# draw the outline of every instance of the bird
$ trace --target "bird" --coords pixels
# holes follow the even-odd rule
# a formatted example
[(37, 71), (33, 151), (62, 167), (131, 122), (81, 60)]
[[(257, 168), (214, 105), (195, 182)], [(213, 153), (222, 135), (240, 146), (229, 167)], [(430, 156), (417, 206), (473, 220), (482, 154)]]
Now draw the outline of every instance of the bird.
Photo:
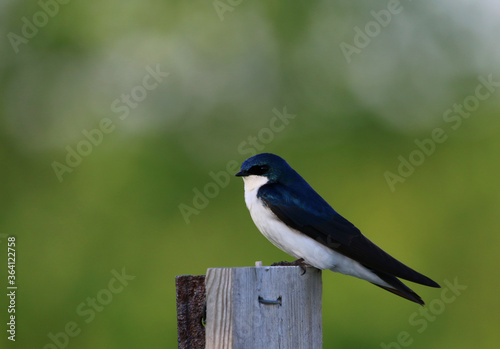
[(426, 286), (440, 288), (439, 284), (428, 277), (410, 268), (387, 253), (362, 234), (360, 230), (336, 211), (280, 156), (270, 153), (259, 153), (242, 162), (241, 169), (234, 175), (243, 178), (245, 202), (253, 221), (262, 234), (273, 244), (286, 253), (298, 259), (297, 262), (323, 270), (328, 270), (365, 280), (383, 289), (421, 305), (425, 304), (421, 297), (399, 280), (399, 278)]

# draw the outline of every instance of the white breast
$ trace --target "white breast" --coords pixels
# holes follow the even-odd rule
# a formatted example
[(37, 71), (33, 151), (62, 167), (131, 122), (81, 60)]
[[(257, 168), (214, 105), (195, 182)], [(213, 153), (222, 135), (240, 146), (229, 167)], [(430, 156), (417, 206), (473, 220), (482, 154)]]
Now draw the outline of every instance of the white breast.
[(303, 258), (305, 262), (319, 269), (329, 269), (333, 271), (357, 277), (372, 282), (386, 286), (390, 286), (373, 273), (357, 262), (325, 246), (319, 242), (296, 230), (287, 226), (267, 207), (263, 203), (257, 196), (258, 189), (269, 181), (266, 177), (253, 175), (244, 177), (245, 189), (245, 201), (255, 224), (262, 234), (277, 247), (295, 258)]

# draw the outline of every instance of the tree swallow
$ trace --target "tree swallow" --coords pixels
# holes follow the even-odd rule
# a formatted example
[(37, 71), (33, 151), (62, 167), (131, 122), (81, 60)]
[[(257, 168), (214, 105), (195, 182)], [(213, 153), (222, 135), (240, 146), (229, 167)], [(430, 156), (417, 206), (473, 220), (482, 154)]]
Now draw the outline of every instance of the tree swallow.
[(400, 262), (388, 254), (368, 239), (351, 223), (334, 210), (283, 158), (270, 153), (262, 153), (249, 158), (242, 164), (241, 169), (236, 175), (244, 178), (245, 201), (255, 224), (262, 234), (277, 247), (295, 258), (302, 259), (306, 263), (320, 269), (325, 269), (362, 279), (404, 298), (422, 305), (423, 301), (418, 295), (399, 280), (399, 278), (431, 287), (440, 287), (437, 283)]

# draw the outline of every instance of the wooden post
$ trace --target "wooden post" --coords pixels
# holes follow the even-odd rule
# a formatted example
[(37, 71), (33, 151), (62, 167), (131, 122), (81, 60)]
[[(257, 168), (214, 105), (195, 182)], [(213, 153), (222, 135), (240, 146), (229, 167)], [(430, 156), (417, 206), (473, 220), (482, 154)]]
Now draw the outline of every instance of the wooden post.
[(202, 322), (204, 316), (205, 294), (205, 275), (199, 275), (195, 276), (189, 275), (184, 275), (180, 276), (176, 276), (177, 323), (178, 329), (178, 349), (205, 349), (205, 329)]
[(206, 282), (207, 302), (206, 349), (278, 348), (283, 349), (322, 349), (322, 319), (321, 306), (322, 288), (321, 271), (313, 267), (306, 268), (306, 273), (299, 266), (278, 266), (270, 267), (214, 268), (207, 271)]

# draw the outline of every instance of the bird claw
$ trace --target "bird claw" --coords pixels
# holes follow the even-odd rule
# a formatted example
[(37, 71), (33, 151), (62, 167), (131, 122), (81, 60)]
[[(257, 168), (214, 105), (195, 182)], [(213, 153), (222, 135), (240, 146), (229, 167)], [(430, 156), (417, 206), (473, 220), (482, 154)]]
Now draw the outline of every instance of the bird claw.
[(302, 271), (301, 275), (304, 275), (306, 272), (306, 268), (312, 266), (304, 262), (303, 257), (292, 262), (282, 261), (271, 264), (271, 266), (298, 266), (300, 267)]

